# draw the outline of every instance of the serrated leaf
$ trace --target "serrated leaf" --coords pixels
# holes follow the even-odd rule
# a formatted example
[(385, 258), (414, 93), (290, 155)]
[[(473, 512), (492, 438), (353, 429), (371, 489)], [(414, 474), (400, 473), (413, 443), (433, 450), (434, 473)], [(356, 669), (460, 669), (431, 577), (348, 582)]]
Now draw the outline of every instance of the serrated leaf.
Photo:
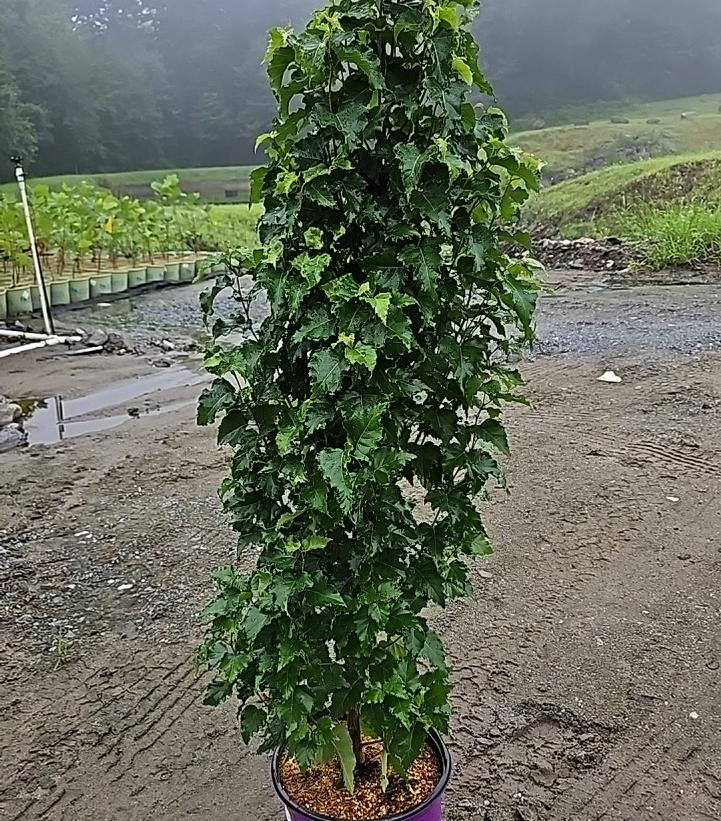
[(340, 386), (343, 373), (348, 367), (348, 363), (345, 358), (343, 352), (334, 349), (320, 351), (312, 355), (309, 366), (313, 377), (313, 384), (316, 393), (322, 395), (336, 393)]
[(319, 466), (323, 475), (333, 489), (337, 492), (341, 506), (344, 512), (349, 512), (351, 507), (353, 494), (346, 468), (346, 457), (344, 451), (339, 449), (327, 449), (318, 454), (317, 458)]
[(242, 623), (243, 628), (249, 640), (252, 642), (268, 622), (268, 616), (256, 607), (250, 607), (246, 613)]
[(457, 13), (455, 0), (452, 2), (439, 5), (435, 13), (438, 19), (446, 22), (453, 31), (458, 31), (460, 24)]
[(250, 177), (250, 205), (262, 202), (263, 187), (269, 170), (268, 167), (262, 166), (252, 170)]
[(229, 409), (234, 405), (236, 398), (236, 393), (233, 387), (226, 380), (220, 379), (214, 382), (212, 386), (204, 391), (200, 396), (197, 414), (197, 421), (199, 425), (204, 426), (214, 423), (218, 415), (225, 410)]
[[(323, 246), (323, 234), (321, 229), (317, 227), (313, 227), (304, 232), (304, 238), (305, 242), (309, 249), (314, 250), (320, 250)], [(307, 180), (307, 175), (304, 176)]]
[(333, 728), (333, 744), (340, 762), (343, 774), (344, 784), (347, 790), (352, 794), (355, 789), (355, 773), (356, 761), (353, 749), (352, 741), (347, 726), (339, 724)]
[(401, 259), (408, 265), (412, 267), (420, 282), (423, 290), (429, 292), (434, 290), (437, 283), (442, 262), (440, 252), (441, 244), (439, 240), (425, 239), (418, 247), (408, 249), (401, 254)]
[(447, 669), (444, 650), (442, 643), (438, 635), (433, 631), (429, 630), (426, 636), (425, 641), (420, 654), (429, 661), (432, 666), (443, 671)]
[(319, 283), (323, 274), (330, 264), (331, 258), (329, 254), (323, 254), (312, 256), (307, 252), (304, 252), (294, 259), (292, 263), (293, 267), (300, 272), (310, 287), (313, 287)]
[(479, 534), (473, 538), (469, 546), (469, 549), (472, 555), (477, 556), (485, 556), (492, 555), (494, 551), (486, 535), (484, 534)]
[(279, 430), (276, 436), (276, 445), (281, 456), (284, 456), (289, 452), (293, 441), (298, 434), (298, 429), (294, 426), (286, 426)]
[(267, 715), (265, 711), (260, 709), (253, 705), (248, 705), (243, 710), (240, 716), (240, 726), (241, 736), (245, 744), (249, 744), (251, 740), (263, 727), (266, 723), (267, 719)]
[(469, 65), (463, 58), (456, 56), (453, 60), (452, 65), (453, 69), (467, 85), (473, 85), (473, 73)]
[(365, 344), (360, 344), (345, 349), (345, 357), (350, 363), (365, 366), (371, 374), (374, 370), (377, 363), (377, 351), (372, 347)]
[(361, 298), (371, 306), (381, 321), (385, 324), (387, 320), (392, 298), (391, 293), (382, 293), (375, 296), (363, 295)]
[(479, 428), (479, 432), (482, 439), (490, 443), (505, 455), (510, 455), (510, 449), (505, 429), (498, 420), (490, 419), (486, 419)]
[(401, 175), (406, 193), (410, 193), (415, 187), (418, 181), (424, 165), (427, 159), (427, 155), (419, 150), (413, 143), (405, 143), (396, 146), (394, 150), (400, 164)]
[(324, 306), (314, 306), (310, 311), (307, 319), (293, 336), (293, 342), (297, 344), (305, 340), (326, 340), (330, 338), (334, 335), (335, 327), (335, 321), (328, 311)]
[(323, 550), (329, 543), (331, 539), (322, 536), (311, 536), (301, 541), (290, 541), (286, 543), (286, 551), (290, 554), (299, 553), (306, 553), (318, 550)]
[(316, 583), (313, 588), (306, 592), (306, 599), (314, 606), (320, 607), (333, 606), (345, 607), (345, 600), (338, 592), (325, 583)]
[(381, 427), (381, 419), (386, 409), (386, 405), (376, 405), (360, 413), (352, 416), (345, 422), (345, 426), (351, 438), (354, 449), (353, 454), (355, 458), (366, 462), (370, 461), (383, 437), (383, 431)]

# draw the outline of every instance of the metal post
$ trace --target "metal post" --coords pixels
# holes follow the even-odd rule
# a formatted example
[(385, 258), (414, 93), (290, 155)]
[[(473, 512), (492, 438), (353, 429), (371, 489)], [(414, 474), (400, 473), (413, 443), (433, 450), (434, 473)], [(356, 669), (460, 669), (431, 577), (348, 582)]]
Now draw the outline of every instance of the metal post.
[(19, 188), (25, 217), (31, 252), (40, 299), (42, 316), (47, 336), (53, 336), (55, 332), (48, 302), (46, 289), (39, 258), (26, 189), (24, 171), (21, 157), (12, 157), (11, 161), (15, 164), (15, 174)]

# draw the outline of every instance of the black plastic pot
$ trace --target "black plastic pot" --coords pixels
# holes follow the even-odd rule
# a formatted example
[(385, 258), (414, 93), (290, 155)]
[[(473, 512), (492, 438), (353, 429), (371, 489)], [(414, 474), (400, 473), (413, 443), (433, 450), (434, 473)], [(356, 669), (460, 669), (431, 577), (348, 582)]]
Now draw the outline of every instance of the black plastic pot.
[[(422, 804), (405, 812), (381, 819), (363, 819), (363, 821), (442, 821), (443, 811), (443, 797), (451, 775), (452, 765), (450, 754), (440, 735), (436, 731), (431, 731), (428, 738), (428, 743), (436, 754), (442, 766), (441, 778), (433, 792)], [(279, 763), (283, 750), (281, 749), (275, 752), (272, 763), (272, 778), (274, 787), (285, 807), (287, 821), (339, 821), (332, 817), (316, 813), (302, 807), (295, 803), (285, 790), (281, 782), (279, 771)]]

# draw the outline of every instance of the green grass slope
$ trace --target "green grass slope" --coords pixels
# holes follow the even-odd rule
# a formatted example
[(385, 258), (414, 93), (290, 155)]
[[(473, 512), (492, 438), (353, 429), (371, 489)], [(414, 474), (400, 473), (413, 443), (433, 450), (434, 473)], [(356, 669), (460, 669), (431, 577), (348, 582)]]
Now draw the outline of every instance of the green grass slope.
[(657, 225), (653, 233), (661, 231), (660, 218), (669, 219), (667, 229), (684, 221), (690, 225), (705, 215), (721, 213), (721, 151), (702, 154), (668, 157), (606, 168), (544, 189), (529, 206), (526, 219), (536, 226), (537, 231), (571, 237), (584, 234), (599, 235), (610, 232), (637, 239), (644, 233), (639, 226)]
[[(547, 165), (545, 176), (548, 181), (555, 182), (576, 176), (617, 163), (625, 163), (666, 156), (696, 154), (721, 149), (721, 93), (641, 104), (609, 106), (604, 117), (583, 124), (589, 111), (577, 108), (575, 120), (578, 125), (567, 125), (513, 133), (513, 140), (523, 148), (541, 158)], [(611, 123), (611, 117), (629, 119), (629, 123)]]

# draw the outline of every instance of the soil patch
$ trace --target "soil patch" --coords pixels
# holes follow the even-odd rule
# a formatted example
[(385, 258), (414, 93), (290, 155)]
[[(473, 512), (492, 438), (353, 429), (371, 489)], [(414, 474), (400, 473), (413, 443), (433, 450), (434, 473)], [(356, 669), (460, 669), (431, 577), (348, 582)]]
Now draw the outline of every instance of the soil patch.
[(388, 788), (384, 793), (381, 788), (381, 764), (382, 744), (370, 742), (365, 744), (364, 750), (367, 761), (358, 770), (353, 795), (344, 789), (340, 764), (335, 760), (312, 768), (303, 774), (293, 759), (286, 757), (280, 763), (281, 781), (289, 796), (300, 806), (311, 810), (316, 813), (338, 819), (382, 819), (414, 809), (429, 797), (439, 782), (442, 772), (440, 762), (431, 747), (427, 745), (409, 770), (405, 780), (390, 772)]

